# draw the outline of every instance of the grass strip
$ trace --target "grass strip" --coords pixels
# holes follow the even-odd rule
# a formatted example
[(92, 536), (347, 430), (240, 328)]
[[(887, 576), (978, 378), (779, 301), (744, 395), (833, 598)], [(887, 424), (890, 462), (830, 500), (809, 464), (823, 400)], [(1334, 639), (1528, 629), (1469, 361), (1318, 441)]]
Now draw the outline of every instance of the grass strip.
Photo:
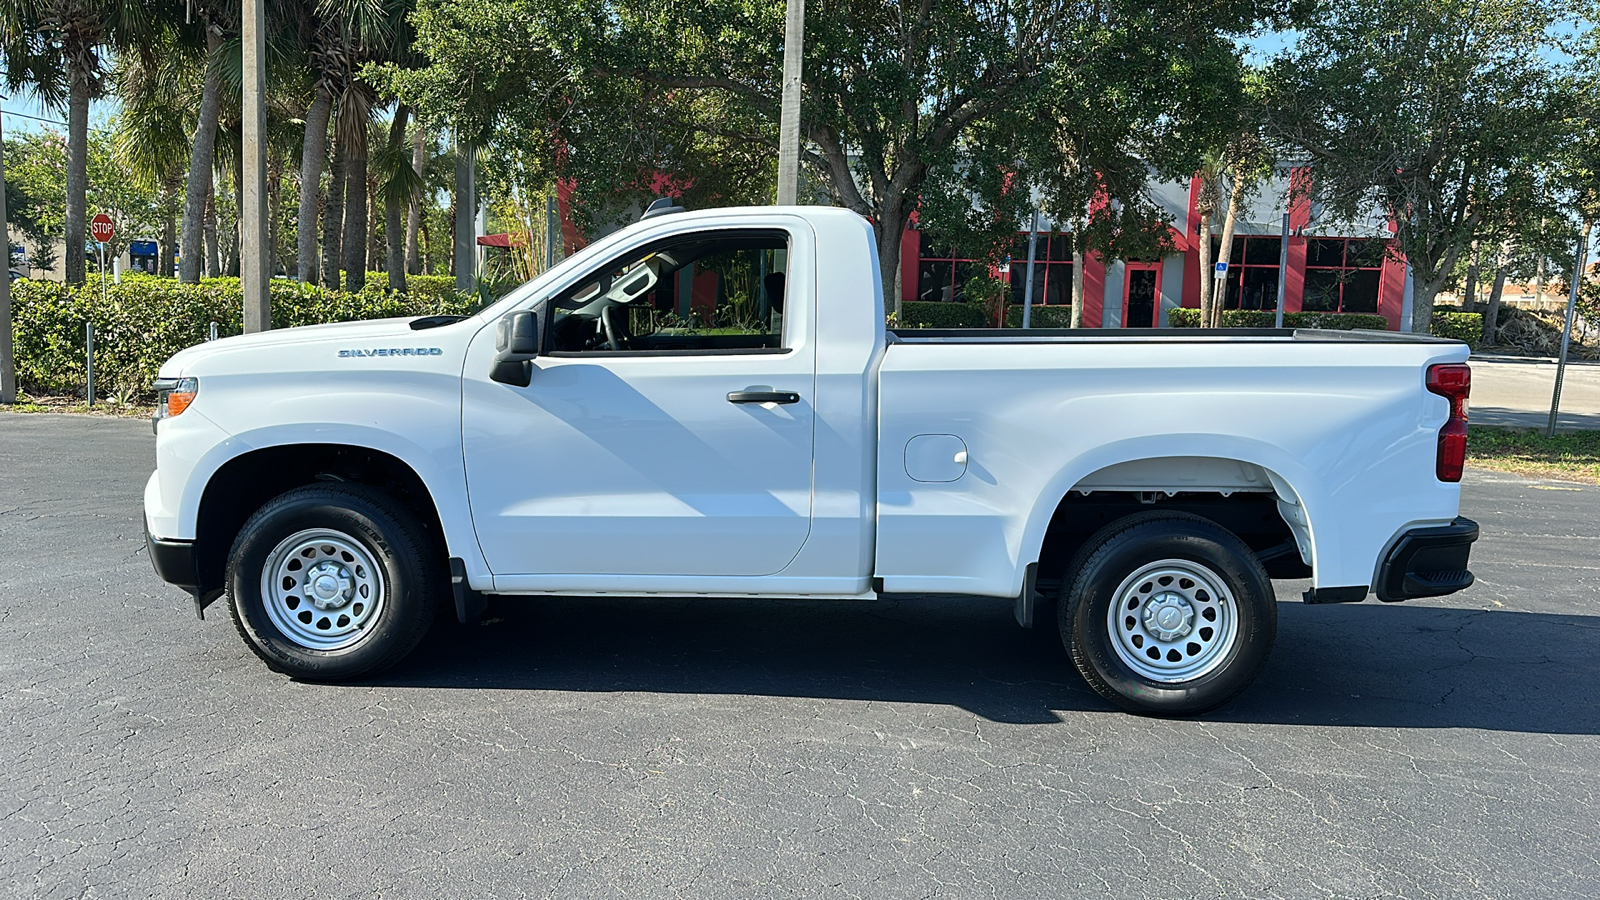
[(1469, 425), (1467, 462), (1474, 466), (1513, 473), (1600, 484), (1600, 430), (1560, 432), (1553, 437), (1546, 437), (1542, 431), (1477, 425)]

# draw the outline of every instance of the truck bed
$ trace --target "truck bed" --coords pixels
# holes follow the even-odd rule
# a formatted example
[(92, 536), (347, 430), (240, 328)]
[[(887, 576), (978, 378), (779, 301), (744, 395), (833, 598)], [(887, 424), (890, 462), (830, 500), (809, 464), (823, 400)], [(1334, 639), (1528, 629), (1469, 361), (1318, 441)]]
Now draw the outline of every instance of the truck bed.
[[(1449, 523), (1458, 509), (1460, 487), (1434, 478), (1439, 429), (1448, 416), (1449, 403), (1424, 388), (1429, 365), (1465, 362), (1469, 349), (1460, 342), (1428, 336), (1369, 331), (1200, 329), (1126, 330), (971, 330), (896, 331), (879, 369), (879, 522), (876, 571), (890, 590), (925, 591), (957, 581), (969, 593), (1014, 597), (1020, 588), (1022, 565), (1037, 552), (1053, 508), (1031, 505), (1036, 497), (1061, 498), (1126, 482), (1127, 465), (1137, 463), (1144, 483), (1152, 469), (1199, 470), (1218, 460), (1246, 464), (1255, 479), (1241, 478), (1236, 489), (1270, 485), (1276, 496), (1308, 521), (1306, 559), (1318, 588), (1370, 584), (1374, 562), (1394, 535), (1419, 523)], [(913, 466), (926, 447), (946, 447), (963, 461), (946, 475), (920, 473)], [(1184, 489), (1182, 479), (1150, 488)]]

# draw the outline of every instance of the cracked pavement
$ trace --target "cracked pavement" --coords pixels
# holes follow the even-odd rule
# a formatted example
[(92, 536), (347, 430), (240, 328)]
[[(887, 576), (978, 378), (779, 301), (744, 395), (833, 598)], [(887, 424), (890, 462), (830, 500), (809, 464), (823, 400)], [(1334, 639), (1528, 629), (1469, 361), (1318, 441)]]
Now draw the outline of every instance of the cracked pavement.
[(343, 687), (297, 684), (270, 672), (244, 647), (221, 606), (197, 622), (188, 597), (156, 580), (144, 552), (139, 498), (154, 455), (148, 422), (0, 413), (0, 752), (0, 896), (33, 897), (873, 897), (1600, 897), (1600, 702), (1600, 488), (1470, 471), (1462, 511), (1482, 523), (1472, 590), (1435, 601), (1304, 607), (1302, 582), (1281, 582), (1279, 643), (1257, 683), (1235, 702), (1201, 719), (1169, 722), (1119, 713), (1085, 688), (1058, 647), (1014, 626), (1007, 603), (966, 597), (854, 602), (667, 600), (496, 600), (481, 625), (440, 627), (408, 662), (377, 680)]

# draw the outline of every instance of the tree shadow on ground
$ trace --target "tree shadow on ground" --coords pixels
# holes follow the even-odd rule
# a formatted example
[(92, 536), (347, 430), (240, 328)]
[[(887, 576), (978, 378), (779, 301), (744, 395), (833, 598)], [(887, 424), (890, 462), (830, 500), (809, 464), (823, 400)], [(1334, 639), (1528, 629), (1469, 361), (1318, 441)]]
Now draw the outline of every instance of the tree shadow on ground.
[[(382, 683), (402, 687), (752, 695), (954, 705), (995, 722), (1056, 723), (1062, 712), (1115, 710), (1084, 685), (1057, 641), (1017, 628), (1004, 601), (980, 598), (927, 597), (871, 601), (791, 601), (603, 598), (495, 599), (484, 621), (472, 627), (446, 623), (403, 665), (381, 677)], [(1239, 698), (1204, 718), (1216, 721), (1376, 727), (1465, 728), (1560, 734), (1600, 734), (1592, 693), (1600, 617), (1478, 610), (1432, 605), (1382, 605), (1372, 602), (1324, 607), (1282, 602), (1278, 642), (1258, 681)]]

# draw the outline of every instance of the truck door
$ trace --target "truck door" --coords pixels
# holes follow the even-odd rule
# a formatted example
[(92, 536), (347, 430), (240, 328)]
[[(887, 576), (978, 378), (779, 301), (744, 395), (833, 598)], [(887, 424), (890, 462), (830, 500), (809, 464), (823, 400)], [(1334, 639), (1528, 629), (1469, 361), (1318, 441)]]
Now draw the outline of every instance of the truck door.
[(463, 441), (469, 499), (480, 545), (494, 575), (766, 575), (782, 571), (807, 539), (811, 524), (815, 361), (811, 304), (798, 302), (786, 317), (784, 295), (811, 289), (809, 245), (783, 229), (701, 229), (643, 246), (610, 261), (540, 304), (542, 349), (525, 389), (488, 379), (495, 335), (492, 327), (475, 337), (464, 374)]

